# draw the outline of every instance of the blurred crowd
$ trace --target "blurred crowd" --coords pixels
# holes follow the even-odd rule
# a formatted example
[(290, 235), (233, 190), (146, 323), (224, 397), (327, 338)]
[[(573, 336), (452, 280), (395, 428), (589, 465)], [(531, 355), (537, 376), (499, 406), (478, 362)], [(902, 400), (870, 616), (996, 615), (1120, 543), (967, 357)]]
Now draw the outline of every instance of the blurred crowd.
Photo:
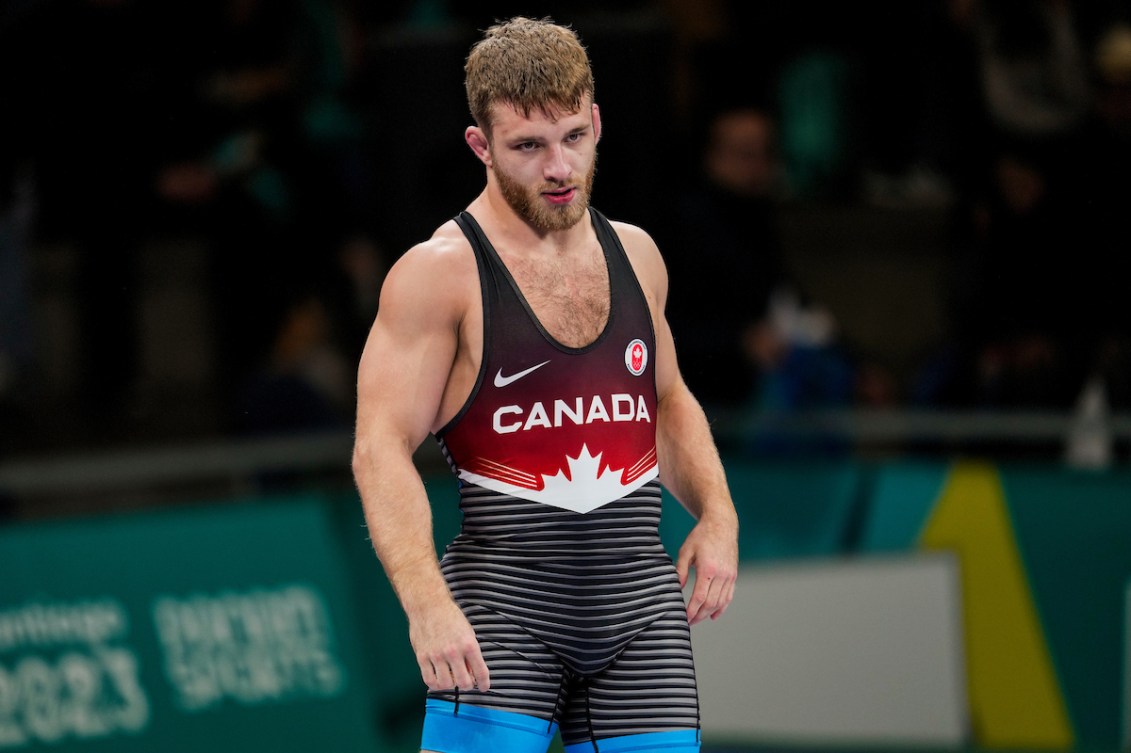
[[(651, 229), (668, 261), (672, 281), (669, 313), (687, 379), (714, 417), (746, 412), (853, 406), (1069, 410), (1097, 383), (1113, 410), (1131, 410), (1131, 281), (1115, 272), (1125, 242), (1131, 143), (1131, 4), (1125, 0), (965, 0), (759, 3), (675, 0), (610, 3), (450, 3), (422, 0), (375, 4), (346, 0), (8, 0), (0, 10), (0, 97), (5, 115), (0, 164), (0, 458), (5, 451), (350, 428), (356, 359), (376, 309), (381, 276), (410, 239), (472, 198), (459, 181), (474, 165), (459, 143), (466, 116), (436, 117), (428, 98), (462, 113), (459, 63), (475, 30), (512, 13), (552, 16), (599, 40), (602, 24), (628, 28), (614, 52), (594, 48), (598, 92), (608, 127), (595, 203), (608, 213)], [(797, 205), (926, 209), (946, 216), (945, 336), (924, 343), (913, 370), (897, 369), (853, 340), (840, 312), (809, 289), (781, 234), (781, 216)], [(431, 86), (426, 54), (398, 67), (379, 51), (391, 41), (456, 53), (446, 79)], [(153, 268), (187, 269), (180, 258), (199, 259), (199, 279), (154, 286)], [(164, 342), (153, 345), (152, 311), (198, 323), (163, 328)], [(199, 288), (203, 309), (176, 308), (189, 282)]]
[[(1131, 161), (1131, 4), (1059, 0), (945, 0), (926, 3), (734, 5), (719, 21), (728, 30), (692, 44), (689, 61), (697, 87), (696, 161), (669, 224), (673, 326), (684, 345), (684, 372), (718, 417), (851, 407), (910, 407), (949, 410), (1125, 411), (1131, 407), (1131, 283), (1118, 272), (1130, 195), (1125, 176)], [(937, 244), (947, 264), (938, 284), (944, 322), (942, 335), (926, 340), (899, 369), (842, 327), (843, 311), (818, 298), (782, 242), (781, 219), (796, 203), (933, 210), (945, 217)], [(757, 451), (780, 450), (773, 435), (752, 438)], [(883, 311), (883, 301), (860, 298), (857, 306)]]

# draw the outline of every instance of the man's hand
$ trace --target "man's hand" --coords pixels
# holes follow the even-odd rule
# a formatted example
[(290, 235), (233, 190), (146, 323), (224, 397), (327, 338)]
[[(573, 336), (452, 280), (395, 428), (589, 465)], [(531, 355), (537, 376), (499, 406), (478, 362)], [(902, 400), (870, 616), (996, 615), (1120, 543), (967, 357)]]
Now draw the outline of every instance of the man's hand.
[(735, 527), (700, 521), (692, 530), (679, 550), (677, 568), (681, 587), (686, 585), (690, 569), (695, 568), (695, 584), (687, 606), (688, 623), (693, 625), (707, 618), (718, 619), (726, 610), (733, 598), (738, 566), (737, 532)]
[(430, 690), (449, 690), (454, 689), (487, 691), (490, 685), (489, 673), (474, 632), (466, 617), (453, 601), (447, 600), (410, 621), (410, 641), (414, 649), (424, 682)]

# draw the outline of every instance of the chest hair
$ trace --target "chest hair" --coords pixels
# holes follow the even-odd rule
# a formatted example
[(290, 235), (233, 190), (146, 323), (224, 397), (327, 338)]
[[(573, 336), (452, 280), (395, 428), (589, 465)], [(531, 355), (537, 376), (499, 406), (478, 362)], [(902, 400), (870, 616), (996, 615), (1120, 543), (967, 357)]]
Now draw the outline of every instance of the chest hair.
[(584, 254), (583, 258), (553, 257), (535, 260), (520, 260), (510, 265), (512, 275), (541, 324), (558, 342), (570, 347), (582, 347), (591, 343), (601, 334), (608, 320), (610, 305), (610, 292), (608, 271), (603, 254), (598, 250), (596, 254)]

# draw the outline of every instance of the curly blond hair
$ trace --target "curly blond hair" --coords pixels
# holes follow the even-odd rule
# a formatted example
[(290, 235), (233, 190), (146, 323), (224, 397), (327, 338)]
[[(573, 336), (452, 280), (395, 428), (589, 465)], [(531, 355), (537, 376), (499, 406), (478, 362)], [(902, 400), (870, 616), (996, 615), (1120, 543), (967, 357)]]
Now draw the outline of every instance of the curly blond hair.
[(589, 55), (576, 33), (569, 27), (545, 18), (538, 20), (519, 16), (489, 27), (482, 38), (472, 46), (465, 65), (465, 86), (470, 112), (477, 125), (489, 132), (492, 124), (492, 106), (507, 103), (527, 117), (536, 109), (550, 116), (579, 111), (586, 97), (595, 91)]

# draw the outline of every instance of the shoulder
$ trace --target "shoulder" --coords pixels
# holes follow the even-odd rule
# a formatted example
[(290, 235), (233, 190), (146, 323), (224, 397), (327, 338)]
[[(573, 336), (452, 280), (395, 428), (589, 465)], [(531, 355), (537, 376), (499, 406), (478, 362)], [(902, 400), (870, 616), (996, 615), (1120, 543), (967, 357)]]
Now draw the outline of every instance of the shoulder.
[(454, 221), (449, 221), (437, 229), (430, 238), (412, 247), (402, 254), (391, 267), (385, 279), (381, 294), (381, 307), (388, 305), (409, 305), (412, 309), (419, 306), (445, 308), (449, 305), (456, 308), (466, 302), (470, 293), (478, 290), (478, 275), (477, 266), (470, 244)]
[(430, 238), (411, 247), (398, 260), (392, 267), (410, 271), (429, 272), (434, 273), (449, 270), (453, 272), (461, 271), (460, 267), (476, 265), (469, 243), (453, 219), (436, 229)]
[(640, 226), (621, 221), (610, 220), (610, 224), (616, 233), (629, 256), (635, 260), (637, 256), (647, 261), (649, 257), (656, 257), (652, 261), (661, 262), (658, 246), (651, 234)]
[(666, 287), (667, 273), (661, 253), (651, 234), (639, 226), (621, 221), (610, 220), (610, 224), (617, 235), (635, 271), (641, 282), (659, 285)]
[[(468, 273), (476, 270), (476, 263), (469, 243), (454, 221), (449, 221), (437, 229), (430, 238), (412, 247), (400, 256), (390, 269), (386, 281), (386, 285), (418, 284), (428, 283), (420, 292), (424, 293), (433, 288), (444, 289), (450, 285), (460, 285), (469, 281)], [(473, 275), (470, 281), (477, 280)]]

